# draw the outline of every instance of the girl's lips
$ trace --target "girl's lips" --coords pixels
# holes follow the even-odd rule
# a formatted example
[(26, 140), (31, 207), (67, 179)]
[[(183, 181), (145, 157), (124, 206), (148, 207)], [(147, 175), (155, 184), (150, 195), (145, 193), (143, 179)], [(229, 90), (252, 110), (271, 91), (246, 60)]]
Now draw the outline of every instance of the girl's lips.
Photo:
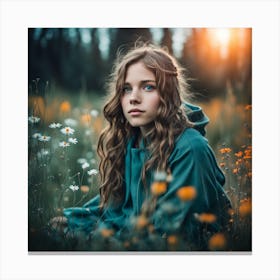
[(128, 113), (137, 112), (145, 112), (139, 109), (132, 109), (128, 111)]
[(141, 115), (144, 111), (143, 111), (139, 109), (132, 109), (127, 112), (132, 116), (137, 116)]

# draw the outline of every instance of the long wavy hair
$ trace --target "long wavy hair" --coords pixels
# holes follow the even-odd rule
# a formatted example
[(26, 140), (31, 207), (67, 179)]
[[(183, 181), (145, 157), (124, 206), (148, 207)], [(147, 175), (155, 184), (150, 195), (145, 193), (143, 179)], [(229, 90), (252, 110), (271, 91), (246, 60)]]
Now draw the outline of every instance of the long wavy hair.
[(188, 91), (188, 84), (183, 74), (183, 70), (174, 58), (165, 49), (148, 44), (145, 44), (140, 46), (136, 46), (124, 55), (118, 54), (108, 85), (109, 98), (104, 107), (103, 114), (108, 123), (107, 127), (102, 132), (98, 142), (97, 151), (100, 158), (100, 162), (99, 166), (101, 183), (100, 187), (101, 207), (105, 206), (110, 202), (119, 202), (123, 200), (124, 188), (125, 157), (127, 141), (134, 135), (140, 135), (140, 129), (129, 124), (124, 115), (122, 110), (121, 101), (127, 70), (129, 66), (140, 61), (155, 75), (156, 85), (160, 95), (160, 102), (156, 118), (151, 126), (144, 140), (149, 156), (142, 169), (141, 179), (145, 186), (145, 178), (148, 171), (166, 171), (168, 168), (168, 159), (173, 149), (176, 138), (186, 127), (193, 126), (188, 120), (182, 106)]

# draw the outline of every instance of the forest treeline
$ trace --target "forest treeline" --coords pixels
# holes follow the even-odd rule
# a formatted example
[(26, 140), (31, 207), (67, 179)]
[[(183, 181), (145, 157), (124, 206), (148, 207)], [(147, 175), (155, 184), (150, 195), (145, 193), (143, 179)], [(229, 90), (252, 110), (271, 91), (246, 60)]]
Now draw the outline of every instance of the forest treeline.
[[(66, 90), (70, 95), (81, 91), (88, 92), (94, 91), (103, 94), (105, 84), (118, 52), (124, 52), (138, 41), (154, 43), (167, 47), (170, 53), (176, 57), (183, 67), (187, 69), (187, 76), (191, 78), (191, 87), (198, 97), (206, 101), (216, 96), (221, 97), (227, 92), (227, 85), (231, 86), (240, 102), (245, 103), (251, 103), (252, 55), (252, 33), (250, 28), (241, 29), (237, 28), (230, 29), (230, 36), (226, 46), (226, 55), (222, 53), (222, 47), (214, 43), (211, 29), (204, 28), (195, 28), (189, 29), (188, 36), (185, 36), (181, 46), (181, 52), (175, 54), (173, 50), (173, 35), (176, 29), (162, 28), (160, 40), (156, 42), (154, 31), (148, 28), (112, 28), (106, 29), (106, 34), (100, 35), (98, 28), (87, 28), (87, 38), (86, 43), (83, 37), (84, 28), (28, 28), (28, 72), (29, 94), (33, 92), (32, 81), (39, 77), (42, 82), (40, 92), (44, 95), (44, 82)], [(108, 51), (105, 56), (100, 46), (104, 41), (108, 42)]]

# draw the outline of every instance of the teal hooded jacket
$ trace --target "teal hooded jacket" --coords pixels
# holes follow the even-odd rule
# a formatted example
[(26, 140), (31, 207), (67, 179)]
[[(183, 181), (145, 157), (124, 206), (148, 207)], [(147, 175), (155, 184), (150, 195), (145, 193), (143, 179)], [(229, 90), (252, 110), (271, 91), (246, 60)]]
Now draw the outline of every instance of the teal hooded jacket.
[[(169, 158), (168, 162), (172, 175), (172, 181), (168, 183), (167, 191), (158, 198), (156, 204), (155, 209), (151, 217), (152, 224), (158, 233), (164, 235), (179, 233), (184, 235), (192, 241), (199, 238), (202, 228), (201, 222), (197, 221), (197, 215), (204, 213), (213, 213), (217, 218), (215, 222), (211, 224), (211, 230), (215, 232), (222, 230), (228, 218), (227, 211), (230, 206), (230, 202), (223, 188), (225, 181), (225, 177), (218, 165), (214, 154), (205, 137), (205, 126), (208, 124), (209, 120), (200, 107), (185, 103), (186, 113), (190, 121), (194, 124), (194, 128), (186, 128), (176, 139), (174, 149)], [(128, 141), (126, 149), (125, 160), (124, 189), (125, 193), (123, 202), (119, 205), (105, 208), (101, 211), (99, 206), (100, 196), (98, 195), (89, 201), (81, 207), (64, 208), (64, 214), (68, 220), (68, 228), (71, 230), (81, 230), (89, 233), (100, 226), (104, 226), (115, 229), (116, 234), (121, 235), (130, 230), (132, 218), (140, 214), (144, 202), (150, 194), (145, 189), (141, 180), (141, 171), (147, 157), (147, 153), (143, 141), (137, 149), (133, 144), (134, 140), (133, 138)], [(196, 190), (196, 198), (192, 200), (182, 202), (176, 193), (182, 186), (193, 186)], [(153, 181), (153, 174), (149, 173), (146, 178), (147, 186), (151, 185)]]

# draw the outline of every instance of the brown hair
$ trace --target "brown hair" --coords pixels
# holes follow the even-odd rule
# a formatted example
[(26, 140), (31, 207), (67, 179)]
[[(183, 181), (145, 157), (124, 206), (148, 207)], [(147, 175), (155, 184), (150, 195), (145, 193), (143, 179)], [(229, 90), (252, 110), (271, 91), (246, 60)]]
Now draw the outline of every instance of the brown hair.
[(155, 74), (156, 84), (160, 94), (160, 102), (157, 117), (146, 136), (145, 143), (150, 155), (143, 167), (141, 177), (145, 186), (145, 175), (149, 170), (160, 171), (166, 171), (168, 168), (168, 159), (174, 147), (175, 139), (186, 127), (191, 126), (185, 115), (182, 105), (184, 97), (188, 92), (187, 82), (183, 75), (183, 70), (172, 56), (165, 49), (151, 45), (145, 44), (137, 48), (137, 46), (130, 50), (124, 55), (119, 55), (114, 65), (108, 86), (109, 98), (104, 108), (104, 115), (109, 125), (104, 129), (99, 138), (97, 151), (100, 158), (100, 163), (99, 167), (101, 179), (100, 193), (101, 197), (101, 207), (103, 207), (110, 201), (121, 201), (123, 197), (124, 174), (125, 170), (125, 150), (128, 139), (139, 132), (139, 128), (132, 127), (125, 118), (121, 105), (121, 98), (127, 70), (130, 65), (140, 61)]

